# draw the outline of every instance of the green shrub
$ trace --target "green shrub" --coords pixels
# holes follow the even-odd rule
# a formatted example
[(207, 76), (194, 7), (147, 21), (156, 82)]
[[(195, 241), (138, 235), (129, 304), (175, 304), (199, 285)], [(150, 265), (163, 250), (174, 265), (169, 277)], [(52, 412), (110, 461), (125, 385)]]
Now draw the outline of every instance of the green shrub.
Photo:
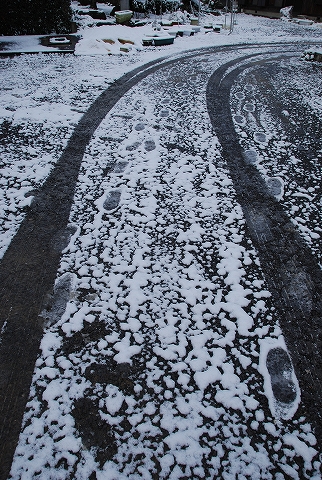
[(50, 34), (51, 33), (69, 33), (71, 29), (72, 14), (70, 6), (70, 0), (5, 0), (1, 8), (0, 25), (0, 35)]

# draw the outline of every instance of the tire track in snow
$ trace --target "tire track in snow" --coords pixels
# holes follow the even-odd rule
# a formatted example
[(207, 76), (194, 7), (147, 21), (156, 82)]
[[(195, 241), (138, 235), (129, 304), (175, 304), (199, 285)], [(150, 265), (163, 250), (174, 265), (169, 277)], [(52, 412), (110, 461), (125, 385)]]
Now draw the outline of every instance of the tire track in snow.
[[(255, 166), (244, 160), (245, 155), (239, 143), (230, 110), (230, 90), (240, 74), (247, 68), (272, 61), (268, 60), (252, 60), (237, 67), (236, 62), (229, 62), (217, 70), (210, 79), (207, 89), (207, 102), (210, 118), (223, 149), (223, 154), (228, 164), (240, 204), (241, 204), (252, 240), (258, 251), (262, 267), (279, 312), (280, 324), (286, 339), (300, 385), (304, 404), (307, 417), (315, 428), (315, 432), (320, 442), (322, 438), (322, 362), (320, 353), (322, 349), (322, 302), (322, 273), (317, 261), (281, 206), (271, 195), (263, 178)], [(231, 66), (236, 68), (230, 71)]]
[[(258, 151), (260, 161), (257, 165), (259, 169), (264, 169), (264, 176), (276, 193), (277, 197), (311, 249), (321, 266), (321, 258), (322, 248), (320, 232), (321, 219), (321, 200), (320, 196), (321, 182), (321, 149), (320, 142), (322, 127), (319, 117), (315, 114), (313, 108), (307, 106), (304, 91), (309, 91), (315, 78), (316, 74), (305, 61), (297, 63), (294, 58), (278, 64), (274, 63), (259, 66), (251, 70), (251, 76), (254, 80), (254, 92), (256, 96), (256, 114), (259, 131), (270, 131), (265, 143), (254, 142), (254, 149)], [(310, 87), (302, 91), (294, 89), (295, 77), (303, 78), (304, 74)], [(289, 179), (284, 188), (284, 177)], [(296, 64), (297, 75), (293, 73)], [(254, 131), (247, 134), (254, 135)], [(275, 98), (273, 103), (270, 98)]]
[[(273, 478), (284, 455), (295, 468), (294, 452), (287, 447), (275, 452), (276, 438), (267, 429), (280, 438), (294, 438), (294, 432), (310, 430), (299, 407), (293, 418), (276, 431), (272, 422), (284, 415), (276, 404), (268, 408), (269, 386), (262, 392), (263, 376), (270, 382), (268, 372), (256, 370), (264, 366), (267, 349), (279, 344), (284, 353), (285, 346), (266, 290), (255, 250), (245, 235), (243, 218), (217, 138), (213, 134), (205, 102), (206, 84), (221, 58), (219, 53), (203, 57), (197, 65), (193, 59), (162, 69), (142, 81), (123, 97), (98, 128), (84, 155), (69, 222), (79, 227), (62, 256), (56, 285), (69, 276), (73, 284), (64, 315), (59, 317), (45, 330), (11, 473), (14, 479), (37, 475), (55, 478), (55, 470), (64, 464), (63, 478), (106, 478), (113, 472), (115, 478), (179, 478), (219, 478), (252, 468), (256, 478)], [(276, 376), (272, 390), (280, 379), (280, 371), (275, 375), (275, 358), (285, 360), (285, 354), (269, 358), (269, 371)], [(120, 203), (116, 209), (110, 193), (121, 192)], [(289, 373), (287, 361), (284, 370)]]
[(31, 380), (40, 342), (43, 332), (43, 322), (39, 317), (46, 295), (52, 290), (62, 251), (68, 243), (71, 232), (66, 231), (76, 183), (85, 149), (96, 129), (106, 115), (122, 96), (140, 80), (162, 66), (165, 62), (155, 61), (134, 70), (119, 79), (99, 96), (79, 122), (57, 164), (32, 202), (30, 209), (2, 259), (0, 267), (0, 327), (1, 331), (0, 350), (0, 479), (6, 479), (9, 473), (12, 459), (20, 431), (22, 417), (28, 397)]
[[(33, 371), (43, 330), (43, 322), (39, 317), (46, 295), (52, 290), (62, 251), (67, 244), (72, 231), (66, 230), (79, 170), (85, 149), (96, 129), (106, 115), (119, 99), (139, 81), (160, 68), (178, 61), (178, 57), (171, 60), (152, 62), (125, 75), (100, 95), (80, 121), (57, 164), (32, 203), (30, 209), (5, 254), (0, 265), (0, 326), (1, 330), (0, 347), (0, 402), (1, 406), (0, 417), (0, 478), (7, 478), (20, 430), (21, 422), (28, 396)], [(203, 52), (241, 50), (245, 47), (233, 47), (206, 49)], [(179, 58), (195, 57), (202, 52), (193, 52)], [(255, 47), (247, 44), (247, 50)], [(255, 46), (260, 50), (268, 48)]]

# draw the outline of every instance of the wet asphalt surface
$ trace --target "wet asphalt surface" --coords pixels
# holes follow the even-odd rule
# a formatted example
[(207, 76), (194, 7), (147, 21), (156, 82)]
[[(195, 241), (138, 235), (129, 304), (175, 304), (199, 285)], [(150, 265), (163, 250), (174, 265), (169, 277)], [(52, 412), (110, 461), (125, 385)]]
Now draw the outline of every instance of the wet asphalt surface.
[[(222, 155), (228, 166), (247, 225), (247, 233), (256, 247), (286, 341), (301, 389), (301, 410), (313, 427), (318, 441), (322, 440), (322, 389), (321, 332), (322, 310), (321, 300), (322, 278), (320, 266), (321, 250), (309, 248), (289, 218), (286, 205), (275, 200), (269, 187), (258, 170), (245, 154), (233, 120), (230, 103), (232, 90), (236, 84), (248, 87), (248, 94), (239, 100), (245, 105), (253, 102), (255, 95), (271, 109), (271, 114), (287, 136), (297, 145), (298, 153), (305, 163), (305, 175), (297, 181), (303, 184), (313, 170), (313, 161), (320, 153), (321, 121), (316, 118), (306, 126), (307, 114), (299, 111), (298, 123), (285, 122), (285, 102), (296, 104), (296, 99), (281, 95), (273, 80), (281, 64), (299, 53), (297, 47), (290, 47), (265, 51), (263, 58), (255, 52), (243, 58), (241, 47), (239, 57), (225, 63), (212, 74), (207, 85), (207, 107), (213, 127), (222, 147)], [(0, 348), (0, 403), (1, 407), (0, 428), (0, 479), (7, 479), (20, 430), (22, 417), (28, 397), (31, 380), (44, 327), (43, 320), (39, 315), (54, 284), (61, 254), (73, 232), (68, 229), (68, 222), (78, 175), (85, 150), (95, 130), (120, 98), (141, 80), (158, 70), (179, 60), (164, 62), (155, 62), (129, 73), (116, 82), (99, 97), (78, 124), (63, 154), (41, 189), (36, 195), (26, 216), (0, 264), (0, 305), (2, 336)], [(292, 385), (277, 380), (283, 370), (288, 370), (290, 360), (283, 350), (276, 349), (268, 359), (268, 369), (273, 379), (273, 390), (276, 398), (286, 403), (292, 400)], [(90, 447), (92, 442), (98, 446), (109, 437), (109, 432), (100, 427), (101, 437), (92, 433), (100, 422), (98, 417), (83, 414), (89, 410), (86, 399), (82, 399), (74, 407), (75, 422)], [(105, 382), (121, 385), (124, 390), (132, 388), (128, 372), (121, 369)], [(91, 380), (101, 376), (99, 366), (85, 372)], [(306, 150), (300, 149), (309, 137), (311, 141)], [(192, 61), (198, 54), (194, 53), (190, 55)], [(189, 62), (189, 57), (179, 61)], [(212, 55), (209, 50), (203, 54)]]

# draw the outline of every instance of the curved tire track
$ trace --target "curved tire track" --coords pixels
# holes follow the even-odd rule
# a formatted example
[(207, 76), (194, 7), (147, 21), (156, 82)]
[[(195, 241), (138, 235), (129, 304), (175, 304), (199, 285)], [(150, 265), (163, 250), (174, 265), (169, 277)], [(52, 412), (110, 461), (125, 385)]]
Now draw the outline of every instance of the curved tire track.
[[(136, 69), (122, 77), (101, 94), (81, 119), (70, 139), (67, 146), (52, 172), (35, 198), (29, 211), (1, 261), (0, 268), (0, 405), (0, 479), (6, 479), (9, 474), (10, 468), (20, 431), (22, 419), (28, 397), (33, 372), (43, 331), (43, 323), (39, 316), (46, 296), (53, 288), (62, 250), (68, 242), (67, 226), (75, 188), (82, 159), (86, 148), (94, 132), (105, 116), (123, 95), (141, 80), (158, 69), (178, 61), (178, 57), (170, 60), (155, 61)], [(214, 99), (219, 101), (216, 111), (226, 120), (229, 115), (229, 97), (212, 96), (209, 92), (213, 86), (220, 83), (221, 76), (227, 67), (223, 67), (211, 80), (208, 90), (208, 103)], [(211, 118), (223, 144), (224, 152), (228, 156), (227, 142), (231, 141), (238, 149), (238, 143), (231, 124), (224, 125), (229, 137), (216, 123), (210, 108)], [(244, 46), (211, 48), (186, 53), (180, 60), (200, 54), (218, 51), (243, 50)], [(249, 211), (245, 210), (252, 234), (256, 237), (256, 230), (252, 216), (254, 202), (248, 202)], [(255, 48), (260, 52), (265, 47), (247, 45), (246, 49)], [(229, 94), (229, 85), (224, 83), (226, 90), (220, 90), (222, 94)], [(232, 168), (232, 176), (236, 179), (233, 163), (229, 162)], [(288, 225), (288, 219), (280, 212), (283, 221)], [(268, 197), (263, 206), (263, 213), (267, 208)], [(239, 183), (235, 181), (237, 189), (240, 193)], [(302, 243), (297, 248), (306, 248)], [(228, 111), (220, 113), (220, 108)], [(262, 187), (262, 181), (258, 179), (258, 183)], [(265, 213), (265, 219), (271, 217)]]
[[(279, 314), (279, 321), (289, 349), (302, 392), (302, 403), (308, 419), (314, 427), (317, 438), (322, 441), (322, 360), (321, 356), (322, 346), (322, 273), (317, 261), (280, 204), (270, 194), (264, 180), (256, 167), (245, 163), (243, 151), (239, 143), (230, 111), (230, 90), (237, 78), (245, 69), (257, 64), (262, 64), (270, 60), (265, 60), (252, 60), (236, 67), (236, 62), (230, 62), (217, 70), (211, 77), (207, 87), (207, 102), (210, 118), (222, 147), (224, 157), (228, 164), (236, 192), (244, 213), (249, 233), (258, 252), (263, 270)], [(227, 70), (234, 66), (232, 71)]]

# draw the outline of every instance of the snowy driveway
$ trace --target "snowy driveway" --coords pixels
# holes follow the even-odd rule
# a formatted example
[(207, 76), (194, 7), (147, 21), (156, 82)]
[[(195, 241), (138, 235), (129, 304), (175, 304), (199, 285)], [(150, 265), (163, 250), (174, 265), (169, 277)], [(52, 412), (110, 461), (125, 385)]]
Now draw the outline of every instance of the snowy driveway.
[[(290, 319), (274, 289), (276, 261), (268, 278), (263, 277), (270, 267), (262, 252), (281, 235), (276, 223), (284, 225), (297, 246), (291, 253), (294, 276), (289, 266), (276, 290), (289, 281), (291, 285), (285, 296), (298, 323), (300, 310), (304, 318), (311, 320), (322, 313), (316, 295), (320, 273), (321, 158), (319, 106), (313, 65), (301, 62), (296, 48), (268, 48), (239, 48), (200, 52), (152, 71), (135, 85), (116, 102), (107, 93), (106, 102), (97, 102), (91, 114), (83, 117), (59, 163), (34, 200), (19, 231), (3, 258), (3, 265), (13, 265), (19, 252), (22, 265), (26, 265), (31, 250), (35, 253), (24, 280), (26, 291), (21, 291), (22, 303), (2, 330), (1, 361), (10, 357), (9, 332), (17, 328), (23, 308), (29, 309), (30, 347), (22, 328), (16, 336), (21, 355), (16, 355), (7, 371), (19, 362), (31, 371), (36, 365), (22, 430), (11, 471), (12, 478), (98, 479), (157, 478), (321, 478), (319, 455), (312, 427), (320, 431), (318, 374), (313, 359), (311, 376), (318, 409), (312, 414), (299, 366), (303, 402), (280, 327)], [(42, 337), (42, 322), (32, 323), (32, 311), (40, 307), (26, 302), (31, 287), (38, 291), (46, 327), (37, 359), (35, 345)], [(303, 248), (309, 265), (313, 254), (316, 259), (309, 274), (305, 266), (298, 270), (297, 253)], [(269, 203), (280, 221), (269, 225), (266, 207)], [(54, 280), (62, 250), (54, 294), (43, 302)], [(77, 157), (79, 163), (71, 162), (70, 176), (66, 178), (65, 164)], [(13, 395), (7, 403), (9, 413), (17, 400)], [(16, 278), (18, 289), (20, 271), (14, 271), (9, 284)], [(300, 348), (318, 348), (305, 340)], [(264, 97), (274, 90), (274, 103)], [(281, 203), (269, 200), (268, 189)], [(295, 235), (289, 225), (295, 225), (301, 237)], [(39, 273), (38, 285), (33, 278), (34, 269)], [(296, 121), (307, 124), (301, 132)]]

